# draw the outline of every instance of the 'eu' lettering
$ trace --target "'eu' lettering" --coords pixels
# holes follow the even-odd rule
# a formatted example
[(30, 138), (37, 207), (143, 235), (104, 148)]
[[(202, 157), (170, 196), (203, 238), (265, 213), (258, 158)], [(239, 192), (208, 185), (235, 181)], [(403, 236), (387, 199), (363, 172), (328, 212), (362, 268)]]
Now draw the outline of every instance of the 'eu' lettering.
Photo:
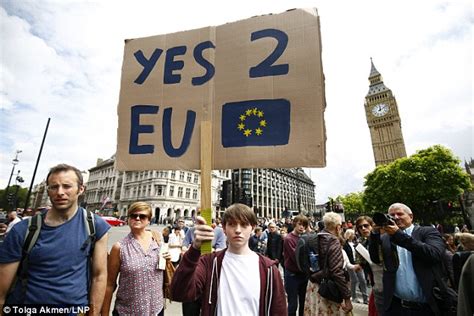
[[(140, 115), (153, 115), (157, 114), (159, 110), (159, 106), (153, 105), (136, 105), (131, 107), (131, 127), (129, 149), (129, 154), (154, 154), (155, 149), (153, 144), (139, 144), (139, 134), (154, 134), (154, 125), (145, 125), (140, 124)], [(176, 126), (173, 130), (171, 125), (172, 113), (172, 108), (166, 108), (163, 113), (162, 134), (162, 142), (165, 153), (170, 157), (181, 157), (186, 151), (190, 144), (196, 119), (196, 112), (189, 110), (187, 112), (186, 120), (183, 137), (181, 143), (178, 147), (174, 147), (172, 143), (172, 130), (176, 131)]]

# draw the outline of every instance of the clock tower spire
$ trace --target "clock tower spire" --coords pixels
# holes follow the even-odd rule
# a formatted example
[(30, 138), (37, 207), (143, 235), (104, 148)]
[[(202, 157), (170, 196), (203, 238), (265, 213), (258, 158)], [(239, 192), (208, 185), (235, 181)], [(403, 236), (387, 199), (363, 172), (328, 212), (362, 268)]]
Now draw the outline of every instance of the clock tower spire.
[(385, 86), (381, 75), (375, 66), (371, 57), (371, 68), (369, 78), (369, 90), (365, 98), (365, 105), (366, 117), (370, 132), (375, 162), (376, 165), (386, 164), (402, 157), (406, 157), (406, 151), (401, 126), (401, 121), (398, 110), (397, 102), (390, 89)]

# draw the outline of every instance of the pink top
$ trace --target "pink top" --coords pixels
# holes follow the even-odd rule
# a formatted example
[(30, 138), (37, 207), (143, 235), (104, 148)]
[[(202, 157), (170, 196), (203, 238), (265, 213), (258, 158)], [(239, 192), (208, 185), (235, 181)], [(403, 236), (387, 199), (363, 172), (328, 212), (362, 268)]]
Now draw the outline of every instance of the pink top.
[(120, 315), (155, 315), (163, 309), (163, 271), (158, 269), (158, 262), (160, 246), (153, 239), (148, 250), (145, 252), (137, 240), (134, 238), (132, 233), (130, 233), (120, 241), (120, 258), (121, 260), (119, 284), (115, 304), (115, 308)]

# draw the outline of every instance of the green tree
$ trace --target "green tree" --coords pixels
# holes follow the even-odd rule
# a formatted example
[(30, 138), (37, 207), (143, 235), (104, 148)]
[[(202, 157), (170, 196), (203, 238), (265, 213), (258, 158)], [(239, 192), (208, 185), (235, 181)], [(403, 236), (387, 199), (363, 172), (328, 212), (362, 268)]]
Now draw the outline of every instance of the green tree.
[(337, 196), (336, 200), (341, 202), (344, 207), (344, 212), (346, 220), (350, 220), (355, 221), (360, 215), (364, 215), (365, 211), (363, 203), (363, 198), (364, 192), (352, 192), (354, 193), (349, 193), (343, 196)]
[[(17, 193), (16, 206), (22, 208), (23, 208), (25, 204), (26, 196), (28, 192), (28, 189), (15, 185), (13, 185), (9, 187), (9, 189), (8, 194), (13, 196)], [(0, 190), (0, 209), (7, 210), (11, 209), (13, 204), (8, 202), (8, 198), (4, 195), (6, 194), (6, 189), (2, 190)]]
[(407, 205), (415, 212), (416, 220), (424, 222), (442, 221), (451, 214), (440, 212), (440, 202), (457, 201), (460, 194), (471, 187), (469, 176), (460, 166), (460, 160), (454, 156), (450, 150), (440, 145), (436, 145), (420, 151), (410, 157), (398, 159), (390, 164), (379, 166), (365, 177), (365, 188), (363, 201), (366, 211), (378, 211), (385, 212), (390, 205), (395, 202), (401, 202)]

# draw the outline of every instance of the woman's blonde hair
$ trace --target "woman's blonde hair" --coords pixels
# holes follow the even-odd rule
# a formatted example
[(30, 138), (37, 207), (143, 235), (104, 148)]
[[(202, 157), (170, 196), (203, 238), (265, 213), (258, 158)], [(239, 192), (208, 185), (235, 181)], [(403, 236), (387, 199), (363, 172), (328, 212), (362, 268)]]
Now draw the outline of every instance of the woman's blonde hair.
[(352, 229), (347, 229), (344, 234), (344, 239), (347, 240), (352, 236), (355, 235), (355, 231)]
[(151, 220), (152, 216), (152, 212), (151, 208), (149, 204), (144, 202), (134, 202), (129, 208), (127, 214), (129, 216), (137, 212), (142, 211), (146, 211), (149, 220)]
[(456, 236), (464, 248), (464, 250), (470, 250), (470, 251), (474, 250), (474, 234), (468, 233), (456, 233)]
[(342, 225), (342, 220), (340, 215), (334, 212), (327, 212), (323, 217), (323, 221), (326, 228), (330, 228), (328, 229), (334, 228), (338, 225)]

